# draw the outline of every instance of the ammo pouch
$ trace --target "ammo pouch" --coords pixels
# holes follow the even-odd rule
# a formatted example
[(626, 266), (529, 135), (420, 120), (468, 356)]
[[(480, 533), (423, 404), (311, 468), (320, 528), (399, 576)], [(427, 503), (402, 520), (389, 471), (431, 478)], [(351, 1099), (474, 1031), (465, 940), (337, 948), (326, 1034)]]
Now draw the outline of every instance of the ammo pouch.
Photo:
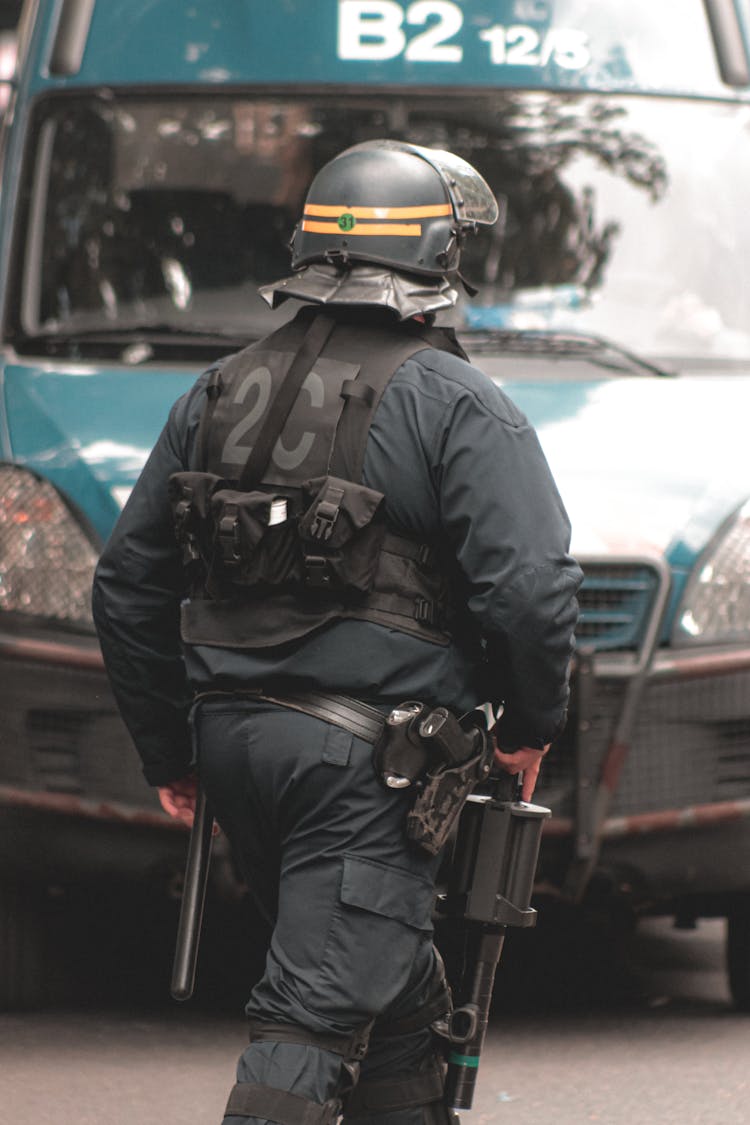
[(359, 484), (331, 476), (316, 478), (305, 483), (302, 488), (304, 509), (297, 526), (305, 583), (311, 587), (366, 594), (372, 590), (386, 527), (382, 510), (383, 494)]
[(232, 488), (222, 488), (215, 491), (211, 499), (211, 514), (215, 532), (215, 558), (225, 579), (240, 586), (251, 586), (262, 583), (277, 585), (300, 579), (302, 573), (293, 522), (284, 519), (279, 523), (269, 525), (275, 504), (286, 504), (285, 499), (268, 492), (256, 491), (243, 492)]
[(182, 471), (169, 477), (169, 491), (176, 536), (183, 549), (183, 563), (198, 576), (203, 569), (206, 586), (241, 586), (303, 584), (309, 588), (362, 595), (372, 591), (386, 528), (382, 509), (383, 493), (331, 476), (315, 478), (302, 485), (302, 514), (274, 523), (275, 506), (288, 504), (284, 497), (262, 490), (243, 491), (214, 474)]
[(183, 550), (183, 564), (194, 583), (212, 591), (221, 579), (244, 585), (252, 585), (261, 582), (276, 584), (303, 576), (299, 553), (290, 524), (282, 523), (269, 527), (275, 504), (286, 501), (273, 493), (257, 491), (243, 492), (234, 489), (232, 483), (210, 473), (178, 472), (169, 477), (168, 490), (173, 516), (175, 535)]
[(408, 701), (399, 705), (387, 718), (381, 737), (373, 750), (375, 769), (389, 788), (402, 789), (414, 784), (417, 795), (406, 821), (406, 837), (430, 855), (436, 855), (445, 844), (467, 799), (476, 785), (488, 776), (493, 758), (493, 747), (480, 712), (471, 713), (460, 720), (444, 707), (431, 709), (418, 702)]
[(168, 495), (172, 511), (175, 536), (182, 549), (182, 561), (189, 573), (198, 564), (208, 565), (213, 551), (213, 530), (211, 520), (211, 497), (216, 488), (225, 483), (219, 476), (210, 473), (196, 472), (178, 472), (170, 476), (168, 482)]

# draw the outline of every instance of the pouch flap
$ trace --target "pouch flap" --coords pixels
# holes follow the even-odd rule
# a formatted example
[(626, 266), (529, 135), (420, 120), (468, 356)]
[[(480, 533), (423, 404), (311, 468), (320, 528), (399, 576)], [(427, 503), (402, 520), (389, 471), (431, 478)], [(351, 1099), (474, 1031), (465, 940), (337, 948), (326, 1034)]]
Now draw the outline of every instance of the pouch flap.
[(205, 519), (208, 514), (210, 499), (216, 488), (225, 483), (222, 477), (210, 473), (181, 471), (170, 475), (168, 479), (168, 496), (174, 511), (183, 500), (190, 505), (194, 513), (201, 519)]
[(330, 549), (335, 549), (346, 543), (354, 533), (369, 525), (382, 505), (385, 496), (380, 492), (341, 478), (329, 476), (312, 479), (303, 485), (303, 493), (306, 503), (306, 509), (299, 523), (299, 534), (303, 540), (319, 543)]
[(272, 503), (277, 498), (273, 494), (257, 491), (245, 492), (232, 489), (218, 489), (211, 498), (211, 509), (220, 534), (235, 534), (240, 542), (250, 547), (257, 546), (269, 523)]
[(427, 930), (431, 928), (431, 917), (434, 895), (432, 883), (407, 871), (374, 861), (352, 856), (345, 856), (340, 898), (342, 903), (393, 919), (418, 929)]

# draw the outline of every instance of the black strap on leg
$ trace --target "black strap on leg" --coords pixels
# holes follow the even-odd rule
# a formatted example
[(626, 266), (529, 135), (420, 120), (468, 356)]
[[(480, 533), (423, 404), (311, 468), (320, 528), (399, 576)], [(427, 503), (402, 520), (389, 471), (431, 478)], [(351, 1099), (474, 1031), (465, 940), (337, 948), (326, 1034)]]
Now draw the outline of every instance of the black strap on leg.
[(444, 1071), (436, 1059), (429, 1069), (401, 1078), (389, 1078), (374, 1080), (361, 1080), (345, 1100), (344, 1115), (346, 1120), (366, 1115), (386, 1113), (442, 1101), (444, 1093)]
[(372, 1024), (368, 1024), (346, 1036), (314, 1032), (300, 1025), (274, 1023), (266, 1021), (251, 1019), (248, 1024), (250, 1041), (271, 1041), (311, 1046), (341, 1055), (345, 1063), (361, 1061), (366, 1056)]
[(367, 1051), (372, 1023), (357, 1029), (348, 1036), (314, 1032), (300, 1025), (275, 1023), (251, 1018), (248, 1025), (250, 1042), (265, 1041), (303, 1045), (332, 1052), (341, 1056), (341, 1077), (338, 1084), (338, 1095), (322, 1105), (290, 1092), (256, 1084), (238, 1083), (231, 1091), (225, 1115), (263, 1118), (281, 1125), (331, 1125), (341, 1113), (342, 1097), (355, 1086), (359, 1075), (359, 1065)]
[(341, 1111), (341, 1102), (337, 1099), (332, 1099), (322, 1104), (289, 1092), (262, 1085), (247, 1083), (238, 1083), (232, 1089), (224, 1112), (225, 1116), (253, 1117), (270, 1121), (282, 1125), (333, 1125)]

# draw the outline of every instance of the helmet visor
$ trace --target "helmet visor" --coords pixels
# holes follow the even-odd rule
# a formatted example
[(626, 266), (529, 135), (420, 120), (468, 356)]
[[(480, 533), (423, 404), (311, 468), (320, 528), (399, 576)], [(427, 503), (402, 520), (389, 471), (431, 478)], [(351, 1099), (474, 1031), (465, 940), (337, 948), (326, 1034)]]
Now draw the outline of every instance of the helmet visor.
[(433, 165), (442, 177), (449, 193), (456, 217), (463, 222), (491, 225), (498, 221), (498, 205), (494, 195), (486, 182), (471, 164), (456, 155), (444, 150), (424, 149), (420, 149), (421, 155)]
[(456, 217), (459, 221), (471, 224), (491, 225), (496, 222), (499, 214), (496, 198), (487, 183), (474, 167), (462, 158), (448, 151), (428, 148), (399, 141), (379, 140), (365, 143), (358, 147), (375, 147), (390, 148), (413, 153), (428, 162), (439, 174), (449, 195)]

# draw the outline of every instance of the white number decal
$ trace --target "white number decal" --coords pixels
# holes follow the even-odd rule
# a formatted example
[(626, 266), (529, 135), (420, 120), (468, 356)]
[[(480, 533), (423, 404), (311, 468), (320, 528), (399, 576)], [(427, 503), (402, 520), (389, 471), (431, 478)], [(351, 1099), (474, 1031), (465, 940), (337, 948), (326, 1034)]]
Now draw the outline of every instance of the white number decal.
[[(338, 57), (342, 59), (361, 60), (385, 60), (394, 58), (403, 53), (408, 61), (460, 62), (463, 56), (462, 47), (446, 42), (459, 32), (463, 24), (463, 14), (459, 5), (451, 0), (415, 0), (406, 10), (394, 0), (339, 0), (338, 13)], [(437, 22), (407, 42), (403, 24), (424, 25), (434, 16)]]
[[(394, 59), (401, 55), (411, 62), (461, 63), (464, 49), (459, 43), (448, 42), (461, 32), (464, 24), (464, 14), (460, 5), (453, 0), (416, 0), (406, 6), (394, 0), (338, 0), (338, 58), (347, 60), (378, 61)], [(551, 61), (568, 70), (581, 70), (591, 62), (587, 33), (576, 29), (554, 28), (543, 30), (520, 22), (511, 26), (493, 25), (478, 32), (479, 39), (489, 44), (491, 64), (531, 67), (546, 67)], [(516, 5), (516, 18), (543, 18), (549, 14), (549, 0), (526, 0)], [(408, 40), (404, 28), (405, 24), (426, 28)]]
[(506, 39), (506, 56), (508, 65), (537, 66), (540, 62), (539, 55), (535, 54), (540, 42), (540, 36), (534, 28), (517, 25), (508, 28)]
[(393, 0), (339, 0), (338, 39), (338, 56), (342, 59), (365, 60), (383, 60), (396, 57), (404, 50), (406, 39), (402, 26), (404, 15), (401, 5)]
[(547, 39), (555, 43), (550, 53), (554, 53), (554, 57), (559, 66), (571, 70), (577, 70), (585, 68), (591, 62), (591, 56), (586, 33), (582, 31), (573, 29), (551, 29)]
[(437, 16), (437, 23), (412, 39), (406, 49), (405, 56), (408, 61), (461, 62), (463, 55), (462, 48), (458, 45), (448, 45), (446, 41), (458, 33), (463, 25), (463, 14), (458, 5), (448, 0), (417, 0), (407, 9), (406, 18), (408, 23), (414, 25), (426, 24), (431, 16)]
[(483, 41), (489, 43), (490, 47), (490, 60), (493, 65), (503, 65), (506, 61), (506, 40), (505, 38), (506, 30), (503, 26), (495, 25), (480, 32), (478, 37)]
[(500, 25), (495, 25), (480, 32), (479, 38), (490, 45), (490, 60), (493, 65), (510, 65), (544, 67), (552, 60), (564, 69), (577, 70), (584, 68), (592, 61), (586, 32), (573, 29), (550, 28), (542, 38), (537, 30), (529, 26), (517, 25), (507, 28)]

